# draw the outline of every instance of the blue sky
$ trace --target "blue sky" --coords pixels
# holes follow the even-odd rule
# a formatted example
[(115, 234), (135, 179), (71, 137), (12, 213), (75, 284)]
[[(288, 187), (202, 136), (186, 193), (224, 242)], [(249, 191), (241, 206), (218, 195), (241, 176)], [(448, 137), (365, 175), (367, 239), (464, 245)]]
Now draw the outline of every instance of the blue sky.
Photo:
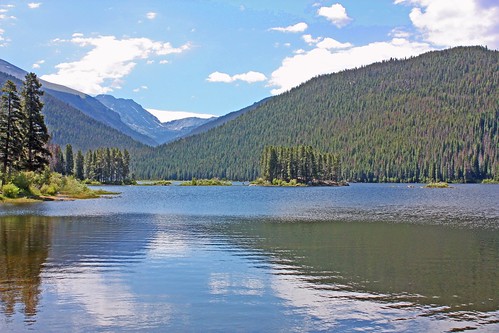
[(147, 108), (221, 115), (247, 106), (266, 97), (281, 93), (317, 75), (360, 66), (392, 57), (401, 58), (459, 45), (486, 45), (492, 49), (499, 49), (499, 0), (350, 0), (334, 1), (282, 0), (174, 0), (153, 1), (109, 0), (69, 1), (65, 0), (19, 1), (0, 0), (0, 57), (49, 81), (66, 85), (92, 95), (106, 93), (122, 98), (130, 98)]

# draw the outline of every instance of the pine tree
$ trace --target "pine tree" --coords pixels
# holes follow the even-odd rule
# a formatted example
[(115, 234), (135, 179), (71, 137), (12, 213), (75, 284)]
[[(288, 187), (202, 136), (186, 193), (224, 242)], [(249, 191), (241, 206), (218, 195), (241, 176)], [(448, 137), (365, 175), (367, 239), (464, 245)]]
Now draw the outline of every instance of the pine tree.
[(26, 75), (22, 93), (22, 109), (26, 120), (24, 124), (24, 143), (25, 149), (24, 168), (30, 171), (41, 171), (48, 163), (49, 152), (45, 146), (49, 138), (48, 132), (41, 112), (43, 107), (41, 100), (43, 93), (41, 89), (41, 84), (34, 73), (30, 73)]
[(73, 152), (71, 144), (67, 144), (65, 150), (65, 174), (68, 175), (73, 175), (74, 173), (74, 161)]
[(125, 182), (128, 180), (129, 180), (130, 166), (130, 155), (128, 151), (129, 150), (124, 149), (123, 156), (123, 166), (122, 173), (123, 171), (122, 177)]
[(55, 164), (53, 168), (53, 171), (61, 174), (64, 174), (65, 169), (65, 165), (64, 156), (60, 147), (60, 146), (57, 145), (54, 152), (55, 156), (54, 155), (55, 163)]
[(78, 179), (83, 180), (84, 178), (84, 157), (81, 150), (78, 150), (76, 157), (75, 164), (75, 177)]
[(95, 176), (95, 167), (93, 158), (93, 154), (92, 150), (88, 150), (85, 155), (84, 162), (84, 178), (87, 179), (93, 179)]
[(11, 173), (12, 170), (19, 167), (19, 160), (22, 153), (22, 136), (21, 127), (23, 120), (23, 115), (21, 109), (21, 105), (20, 98), (18, 94), (16, 86), (12, 81), (8, 80), (2, 89), (1, 105), (0, 112), (0, 151), (2, 178), (2, 184), (4, 183), (7, 175)]

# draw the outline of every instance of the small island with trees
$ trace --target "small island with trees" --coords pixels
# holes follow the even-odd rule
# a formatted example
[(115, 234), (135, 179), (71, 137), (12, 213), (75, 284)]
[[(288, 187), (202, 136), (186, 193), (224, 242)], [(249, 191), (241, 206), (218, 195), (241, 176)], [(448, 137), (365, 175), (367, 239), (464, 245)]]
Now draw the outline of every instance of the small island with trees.
[(311, 146), (300, 145), (292, 147), (274, 146), (266, 146), (261, 157), (261, 177), (252, 183), (253, 185), (274, 186), (348, 186), (348, 183), (339, 179), (341, 173), (339, 160), (337, 156), (331, 153), (324, 153), (314, 149)]

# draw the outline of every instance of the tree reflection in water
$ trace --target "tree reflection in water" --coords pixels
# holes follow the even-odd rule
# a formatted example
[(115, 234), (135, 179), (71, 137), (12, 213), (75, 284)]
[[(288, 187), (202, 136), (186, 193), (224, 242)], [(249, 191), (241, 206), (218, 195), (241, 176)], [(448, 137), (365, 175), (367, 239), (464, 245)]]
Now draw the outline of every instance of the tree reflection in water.
[(4, 217), (0, 218), (0, 311), (9, 316), (13, 316), (16, 312), (17, 305), (22, 306), (24, 315), (28, 318), (36, 316), (40, 294), (41, 272), (43, 265), (47, 259), (50, 245), (50, 223), (47, 223), (46, 218), (29, 216), (16, 216), (14, 217)]

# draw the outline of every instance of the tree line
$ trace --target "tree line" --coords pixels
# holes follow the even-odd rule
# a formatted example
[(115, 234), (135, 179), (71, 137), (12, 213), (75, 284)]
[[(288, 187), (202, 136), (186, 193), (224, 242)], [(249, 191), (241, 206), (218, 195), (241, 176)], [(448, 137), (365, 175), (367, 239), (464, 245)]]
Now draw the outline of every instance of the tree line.
[(127, 149), (122, 150), (118, 148), (100, 148), (93, 150), (88, 150), (85, 154), (79, 149), (75, 155), (71, 144), (66, 145), (64, 152), (59, 145), (52, 144), (48, 146), (51, 152), (50, 167), (51, 171), (57, 172), (66, 175), (73, 176), (78, 179), (90, 182), (97, 182), (107, 184), (127, 184), (133, 181), (134, 176), (130, 174), (130, 155)]
[(41, 89), (41, 84), (34, 73), (29, 73), (25, 77), (20, 94), (18, 91), (16, 84), (9, 80), (3, 85), (2, 90), (0, 112), (0, 145), (1, 179), (3, 184), (12, 173), (18, 171), (42, 171), (48, 163), (50, 154), (46, 146), (49, 136), (42, 112), (43, 104), (41, 100), (43, 93)]
[(337, 181), (340, 174), (340, 165), (337, 156), (331, 153), (323, 153), (308, 146), (300, 145), (291, 147), (277, 146), (266, 146), (263, 152), (260, 165), (262, 178), (270, 182), (274, 182), (274, 179), (283, 180), (288, 182), (294, 179), (301, 183), (308, 183), (314, 181), (327, 181), (325, 180)]

